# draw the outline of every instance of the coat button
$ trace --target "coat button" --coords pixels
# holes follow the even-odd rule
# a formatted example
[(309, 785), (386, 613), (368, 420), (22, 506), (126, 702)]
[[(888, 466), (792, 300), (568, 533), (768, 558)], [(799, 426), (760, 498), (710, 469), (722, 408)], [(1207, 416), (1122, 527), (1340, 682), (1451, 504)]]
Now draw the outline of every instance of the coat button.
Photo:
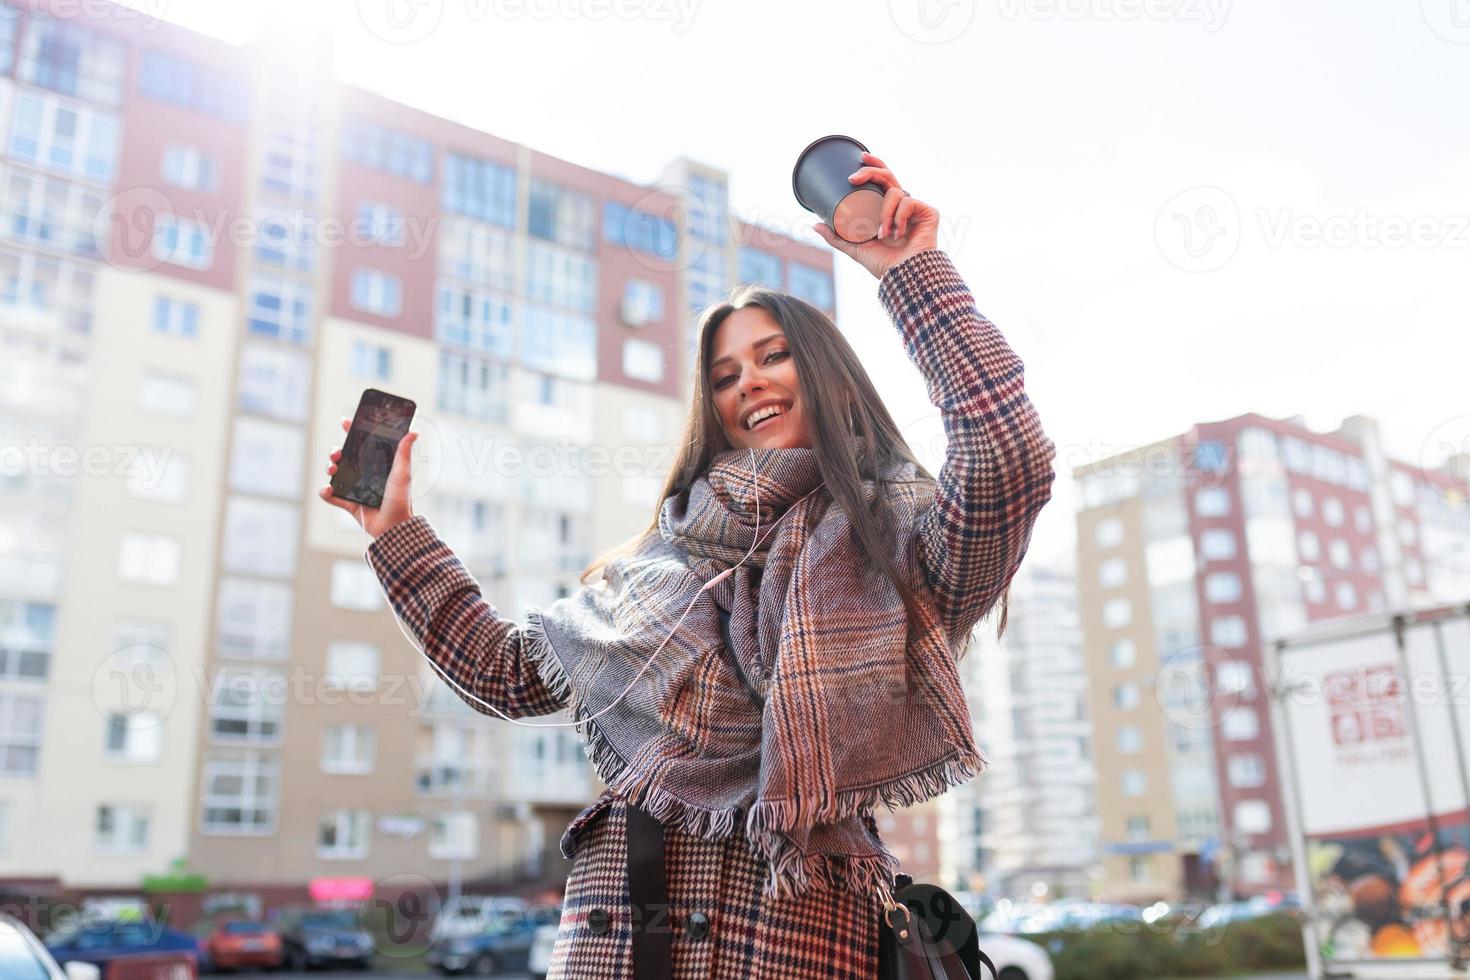
[(595, 935), (603, 935), (608, 932), (610, 924), (610, 916), (604, 908), (595, 908), (588, 913), (586, 923), (590, 932)]
[(689, 938), (696, 940), (702, 939), (708, 934), (710, 922), (708, 916), (701, 912), (692, 912), (686, 920), (686, 933)]

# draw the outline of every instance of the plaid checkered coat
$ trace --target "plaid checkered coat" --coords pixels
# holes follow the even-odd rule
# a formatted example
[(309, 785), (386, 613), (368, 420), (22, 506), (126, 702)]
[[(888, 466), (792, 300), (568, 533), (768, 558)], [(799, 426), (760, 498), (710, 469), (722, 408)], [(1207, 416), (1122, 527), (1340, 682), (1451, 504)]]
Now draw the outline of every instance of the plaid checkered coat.
[[(911, 256), (884, 274), (878, 296), (900, 333), (906, 352), (925, 378), (931, 402), (941, 411), (948, 444), (934, 503), (915, 528), (915, 544), (935, 605), (951, 637), (965, 637), (999, 597), (1025, 554), (1037, 514), (1051, 496), (1055, 450), (1023, 388), (1023, 365), (996, 327), (978, 312), (971, 293), (946, 254), (934, 248)], [(771, 978), (775, 980), (833, 980), (876, 976), (878, 906), (872, 897), (817, 889), (797, 899), (769, 900), (760, 895), (766, 873), (741, 834), (711, 842), (668, 828), (665, 845), (675, 977), (684, 980)], [(365, 555), (382, 581), (396, 610), (432, 658), (465, 689), (513, 717), (549, 714), (565, 704), (548, 690), (523, 648), (523, 628), (482, 597), (477, 582), (421, 515), (382, 533)], [(569, 825), (561, 845), (572, 863), (551, 978), (630, 978), (631, 936), (626, 861), (626, 806), (606, 792)], [(708, 922), (707, 931), (686, 929), (691, 919)]]

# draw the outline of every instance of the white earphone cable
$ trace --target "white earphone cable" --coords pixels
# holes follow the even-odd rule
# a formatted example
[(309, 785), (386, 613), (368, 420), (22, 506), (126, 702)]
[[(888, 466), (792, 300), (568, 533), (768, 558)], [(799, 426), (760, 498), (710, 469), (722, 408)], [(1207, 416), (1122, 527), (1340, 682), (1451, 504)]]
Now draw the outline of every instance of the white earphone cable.
[[(758, 477), (753, 448), (751, 450), (752, 478), (755, 495), (756, 526), (751, 548), (737, 564), (713, 577), (701, 587), (672, 629), (634, 677), (612, 702), (595, 713), (577, 721), (533, 724), (512, 717), (462, 687), (430, 656), (426, 653), (400, 618), (380, 579), (374, 575), (390, 612), (401, 631), (412, 647), (421, 654), (440, 677), (464, 698), (482, 706), (510, 723), (528, 728), (576, 728), (599, 717), (617, 705), (633, 688), (652, 664), (702, 594), (729, 576), (749, 558), (761, 541)], [(772, 526), (771, 531), (795, 509), (794, 503)], [(796, 502), (796, 504), (821, 488), (820, 484)], [(363, 527), (364, 537), (367, 541), (367, 530)]]

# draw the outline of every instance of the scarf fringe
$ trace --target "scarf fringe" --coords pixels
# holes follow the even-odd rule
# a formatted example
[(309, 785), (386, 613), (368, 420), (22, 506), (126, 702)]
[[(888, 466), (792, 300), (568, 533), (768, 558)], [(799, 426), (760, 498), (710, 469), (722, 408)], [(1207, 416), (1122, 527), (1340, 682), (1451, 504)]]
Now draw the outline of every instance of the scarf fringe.
[(708, 808), (694, 805), (655, 785), (647, 776), (626, 770), (623, 775), (628, 777), (609, 787), (628, 802), (645, 810), (662, 824), (674, 827), (688, 834), (708, 840), (718, 840), (730, 837), (739, 827), (741, 808), (737, 806), (722, 808)]
[(777, 832), (802, 828), (813, 822), (835, 822), (874, 808), (880, 803), (891, 809), (911, 806), (936, 797), (973, 778), (988, 766), (987, 760), (977, 752), (957, 755), (894, 780), (870, 788), (840, 792), (831, 813), (803, 814), (804, 807), (792, 800), (759, 800), (752, 805), (746, 820), (747, 830), (753, 833)]
[(532, 607), (527, 610), (527, 623), (522, 630), (522, 651), (536, 667), (543, 684), (556, 699), (571, 699), (574, 695), (569, 679), (558, 658), (547, 634), (542, 616), (542, 610)]
[(861, 894), (876, 895), (880, 889), (892, 889), (894, 875), (900, 870), (900, 861), (884, 848), (871, 855), (831, 855), (818, 852), (807, 853), (779, 834), (763, 834), (752, 840), (767, 862), (769, 873), (763, 887), (764, 896), (781, 899), (799, 898), (817, 884), (830, 889), (845, 889)]

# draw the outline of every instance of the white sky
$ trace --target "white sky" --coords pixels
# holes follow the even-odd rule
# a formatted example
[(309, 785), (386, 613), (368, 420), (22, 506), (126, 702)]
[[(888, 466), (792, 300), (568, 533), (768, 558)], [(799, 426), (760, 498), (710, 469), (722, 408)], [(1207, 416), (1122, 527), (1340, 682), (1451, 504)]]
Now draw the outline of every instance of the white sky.
[[(315, 13), (333, 23), (342, 80), (596, 169), (652, 183), (670, 158), (684, 154), (728, 170), (734, 211), (799, 232), (816, 220), (793, 201), (789, 180), (795, 154), (814, 137), (835, 132), (858, 137), (889, 163), (908, 190), (939, 208), (946, 228), (941, 243), (1026, 364), (1028, 389), (1059, 452), (1056, 490), (1034, 533), (1032, 555), (1067, 551), (1074, 536), (1072, 466), (1242, 412), (1303, 416), (1318, 430), (1358, 413), (1379, 419), (1391, 454), (1436, 464), (1446, 441), (1470, 450), (1466, 292), (1470, 284), (1470, 8), (1464, 0), (865, 0), (370, 0), (318, 0)], [(876, 279), (837, 254), (838, 321), (853, 339), (898, 421), (918, 434), (933, 411), (876, 298)], [(265, 5), (202, 0), (133, 0), (185, 26), (240, 42), (258, 29), (294, 30), (311, 2), (284, 3), (284, 16), (262, 14)], [(1312, 241), (1312, 232), (1343, 235), (1330, 245)], [(1400, 243), (1410, 220), (1420, 243)]]

